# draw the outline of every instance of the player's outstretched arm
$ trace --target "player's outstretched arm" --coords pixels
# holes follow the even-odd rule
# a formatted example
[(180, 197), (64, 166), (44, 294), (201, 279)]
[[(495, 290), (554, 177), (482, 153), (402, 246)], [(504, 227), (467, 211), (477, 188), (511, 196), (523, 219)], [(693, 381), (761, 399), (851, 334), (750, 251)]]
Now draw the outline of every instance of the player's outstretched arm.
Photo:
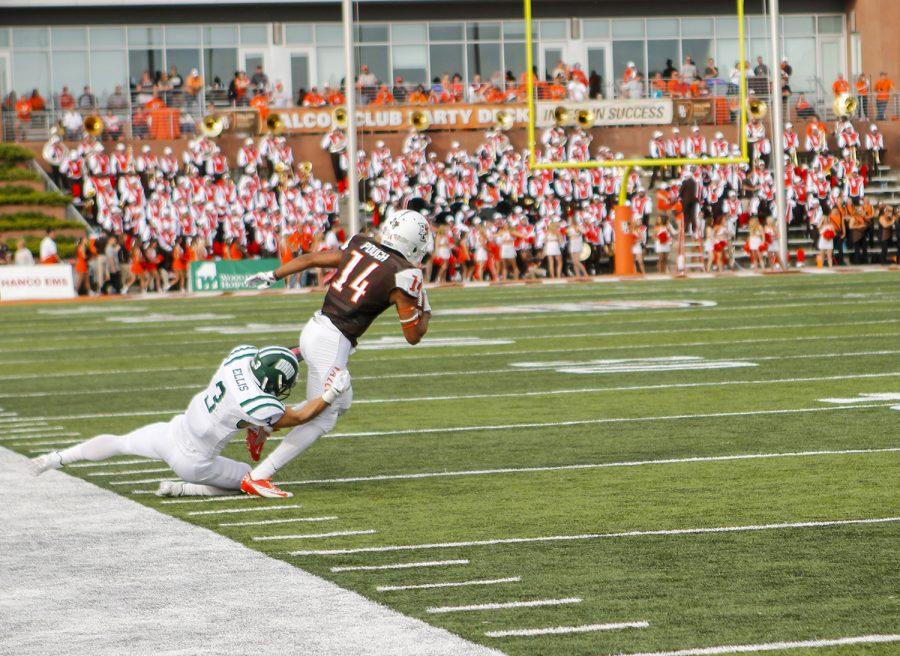
[(431, 309), (425, 289), (421, 288), (418, 300), (397, 289), (392, 293), (390, 299), (396, 306), (404, 336), (409, 344), (414, 345), (418, 344), (427, 332), (431, 315)]
[(338, 370), (333, 376), (322, 395), (299, 406), (287, 407), (284, 414), (273, 426), (274, 429), (289, 428), (305, 423), (315, 418), (330, 406), (333, 402), (351, 387), (351, 378), (349, 372), (345, 370)]
[(244, 283), (248, 286), (263, 289), (274, 285), (277, 281), (310, 268), (335, 268), (340, 265), (341, 257), (341, 252), (336, 250), (303, 254), (272, 271), (261, 272), (248, 277)]

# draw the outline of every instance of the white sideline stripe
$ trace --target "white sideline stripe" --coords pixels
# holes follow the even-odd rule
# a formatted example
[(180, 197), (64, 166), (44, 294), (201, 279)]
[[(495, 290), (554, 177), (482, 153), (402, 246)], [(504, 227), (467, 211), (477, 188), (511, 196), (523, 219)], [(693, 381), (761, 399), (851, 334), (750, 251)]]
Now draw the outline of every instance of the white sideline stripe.
[(565, 626), (529, 629), (490, 631), (484, 634), (488, 637), (520, 637), (595, 632), (625, 629), (630, 628), (645, 628), (649, 627), (649, 622), (645, 621), (635, 621), (631, 622), (609, 623), (577, 626)]
[(318, 555), (343, 555), (348, 554), (433, 549), (527, 543), (558, 542), (630, 537), (707, 534), (786, 529), (823, 527), (866, 524), (892, 523), (900, 521), (900, 517), (802, 522), (701, 528), (631, 531), (600, 534), (596, 533), (586, 534), (510, 538), (501, 538), (482, 540), (439, 543), (334, 549), (296, 551), (290, 552), (293, 556)]
[(869, 635), (830, 639), (823, 639), (803, 641), (782, 642), (742, 645), (730, 645), (714, 647), (684, 649), (672, 651), (649, 652), (626, 654), (620, 654), (617, 656), (709, 656), (723, 654), (746, 653), (795, 649), (806, 649), (865, 644), (887, 643), (900, 641), (900, 634), (887, 634), (883, 635), (873, 634)]
[[(51, 426), (47, 425), (43, 426), (23, 424), (21, 427), (17, 425), (14, 429), (16, 434), (18, 436), (41, 432), (56, 432), (65, 430), (65, 427), (59, 426)], [(1, 439), (14, 439), (11, 437), (5, 437)]]
[[(206, 497), (191, 499), (187, 499), (165, 500), (160, 502), (161, 505), (175, 505), (197, 503), (207, 503), (235, 501), (243, 501), (254, 500), (261, 504), (265, 502), (259, 497), (242, 494), (229, 495)], [(287, 507), (285, 506), (277, 506), (280, 507)]]
[(381, 565), (341, 566), (330, 567), (330, 571), (334, 573), (353, 571), (374, 571), (428, 567), (433, 567), (455, 565), (464, 565), (469, 564), (469, 559), (456, 559), (454, 560), (432, 561), (424, 561), (400, 563)]
[[(573, 348), (535, 349), (477, 352), (469, 354), (472, 358), (492, 356), (523, 355), (607, 351), (646, 350), (650, 347), (659, 348), (676, 348), (718, 346), (731, 346), (737, 344), (769, 344), (777, 342), (785, 343), (845, 339), (846, 335), (826, 335), (814, 337), (798, 337), (712, 341), (682, 342), (650, 345), (644, 344), (635, 344), (580, 347)], [(201, 383), (187, 385), (132, 388), (62, 390), (58, 392), (37, 392), (6, 394), (0, 394), (0, 398), (10, 397), (21, 398), (33, 398), (110, 393), (197, 389)], [(447, 359), (447, 354), (435, 355), (398, 356), (395, 360)], [(900, 333), (869, 333), (854, 335), (855, 338), (879, 337), (879, 338), (900, 336)], [(376, 378), (406, 378), (424, 375), (420, 374), (395, 374)], [(358, 357), (353, 361), (360, 364), (376, 361)], [(207, 370), (214, 365), (207, 367), (186, 367), (181, 370), (202, 369)], [(126, 373), (141, 373), (149, 370), (136, 369)], [(747, 358), (759, 359), (749, 354)]]
[(109, 471), (90, 473), (87, 475), (90, 477), (104, 477), (122, 475), (128, 475), (152, 473), (156, 473), (171, 472), (171, 468), (165, 467), (167, 468), (141, 469), (121, 471)]
[(541, 599), (525, 601), (520, 601), (454, 606), (432, 607), (426, 609), (426, 613), (437, 614), (455, 612), (489, 610), (560, 605), (574, 604), (581, 603), (581, 598), (574, 597), (572, 598), (550, 599)]
[(689, 463), (717, 462), (798, 457), (810, 457), (834, 455), (848, 455), (899, 452), (900, 447), (888, 447), (886, 448), (806, 451), (796, 452), (742, 454), (718, 456), (701, 456), (634, 461), (576, 464), (569, 465), (498, 468), (492, 469), (413, 473), (407, 474), (394, 474), (328, 479), (315, 479), (296, 481), (278, 482), (279, 486), (347, 483), (452, 477), (577, 470)]
[[(158, 478), (141, 479), (117, 481), (110, 481), (109, 485), (117, 486), (130, 485), (148, 483), (158, 483), (166, 481), (176, 481), (180, 479), (170, 477)], [(171, 468), (161, 469), (160, 471), (172, 472)]]
[(467, 586), (480, 586), (516, 582), (522, 581), (520, 576), (494, 579), (481, 579), (465, 581), (423, 584), (411, 585), (387, 586), (380, 586), (376, 587), (376, 591), (381, 592), (440, 588), (462, 587)]
[(279, 510), (288, 509), (296, 509), (301, 508), (301, 504), (289, 504), (291, 505), (267, 506), (259, 508), (242, 508), (226, 509), (202, 511), (192, 511), (185, 513), (189, 516), (196, 516), (220, 514), (226, 514), (252, 512), (258, 512)]
[[(660, 334), (715, 332), (729, 332), (753, 330), (785, 330), (799, 328), (820, 328), (822, 323), (780, 324), (717, 327), (696, 327), (692, 328), (574, 333), (563, 334), (517, 335), (511, 337), (517, 341), (526, 341), (548, 339), (562, 339), (588, 337), (637, 336)], [(113, 370), (94, 370), (63, 372), (54, 372), (53, 377), (82, 377), (98, 375), (146, 373), (197, 370), (209, 370), (209, 365), (135, 369)], [(900, 323), (900, 318), (851, 322), (835, 322), (827, 324), (829, 328), (850, 326), (894, 324)], [(38, 374), (23, 374), (0, 376), (0, 381), (9, 381), (45, 378), (48, 374), (39, 372)], [(842, 338), (858, 337), (858, 335), (847, 335)], [(804, 339), (819, 339), (813, 337)], [(768, 339), (763, 341), (768, 342), (773, 341)], [(373, 379), (385, 378), (381, 376)]]
[(378, 531), (372, 529), (364, 530), (341, 531), (313, 534), (272, 535), (268, 536), (254, 536), (251, 540), (258, 541), (288, 540), (299, 539), (314, 539), (336, 537), (359, 535), (369, 535), (374, 534)]
[(141, 458), (139, 459), (113, 461), (113, 460), (97, 462), (88, 462), (71, 464), (65, 466), (66, 469), (71, 468), (85, 468), (108, 467), (129, 465), (136, 464), (148, 464), (155, 461), (148, 459)]
[(75, 437), (81, 435), (79, 432), (57, 432), (53, 431), (53, 434), (46, 434), (43, 430), (39, 430), (39, 434), (22, 436), (18, 435), (2, 438), (3, 441), (0, 444), (5, 444), (10, 441), (15, 440), (19, 440), (16, 443), (20, 444), (28, 440), (37, 440), (46, 438), (69, 437)]
[[(491, 394), (452, 395), (353, 400), (357, 404), (381, 404), (476, 399), (489, 398), (505, 398), (536, 397), (573, 394), (648, 390), (659, 389), (686, 388), (731, 385), (758, 385), (857, 379), (900, 376), (900, 372), (884, 372), (872, 374), (854, 374), (814, 377), (804, 377), (773, 379), (718, 381), (609, 387), (571, 388), (553, 390)], [(498, 373), (510, 371), (520, 371), (524, 372), (559, 369), (561, 365), (531, 367), (526, 369), (516, 368), (497, 370), (491, 373)], [(481, 374), (487, 372), (472, 371), (461, 372), (457, 375)], [(788, 357), (774, 356), (770, 358), (756, 358), (750, 355), (751, 359), (788, 359)], [(838, 354), (820, 357), (838, 357), (846, 354)]]
[(882, 407), (888, 407), (892, 404), (880, 403), (869, 404), (839, 405), (820, 407), (733, 412), (634, 417), (605, 418), (556, 422), (541, 422), (514, 424), (409, 429), (390, 431), (373, 431), (327, 434), (323, 436), (328, 438), (373, 437), (397, 435), (512, 430), (535, 428), (639, 422), (646, 421), (660, 421), (707, 418), (789, 414), (860, 409)]
[(308, 517), (279, 519), (252, 521), (220, 523), (218, 527), (232, 527), (251, 526), (277, 524), (304, 522), (317, 522), (328, 521), (337, 519), (337, 516), (324, 516), (320, 517)]
[(37, 446), (69, 445), (84, 441), (80, 439), (67, 439), (65, 440), (53, 440), (47, 441), (25, 442), (18, 442), (6, 443), (2, 446), (22, 447), (26, 446), (30, 447)]

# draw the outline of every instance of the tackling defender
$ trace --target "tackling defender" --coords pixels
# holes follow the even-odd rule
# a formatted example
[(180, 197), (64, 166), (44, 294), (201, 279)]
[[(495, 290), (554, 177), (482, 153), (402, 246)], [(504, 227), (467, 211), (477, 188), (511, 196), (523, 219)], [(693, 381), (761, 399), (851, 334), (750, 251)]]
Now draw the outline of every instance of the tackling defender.
[[(339, 372), (319, 388), (323, 391), (299, 407), (284, 407), (283, 402), (296, 382), (299, 366), (295, 354), (279, 345), (260, 348), (245, 345), (234, 348), (219, 366), (207, 387), (193, 397), (186, 411), (167, 422), (153, 423), (122, 436), (103, 434), (61, 451), (54, 451), (31, 460), (32, 474), (37, 475), (81, 460), (98, 461), (121, 455), (132, 455), (165, 461), (183, 481), (164, 481), (157, 492), (157, 496), (209, 496), (229, 494), (239, 490), (251, 495), (285, 497), (291, 494), (269, 488), (268, 481), (250, 480), (250, 465), (218, 455), (233, 437), (246, 428), (269, 431), (301, 425), (314, 419), (328, 409), (350, 386), (350, 375), (345, 369)], [(253, 459), (258, 459), (257, 445), (247, 441)]]
[[(306, 391), (308, 400), (320, 394), (330, 376), (345, 369), (352, 350), (373, 321), (391, 305), (396, 306), (403, 334), (409, 344), (416, 345), (427, 332), (431, 311), (419, 266), (428, 249), (432, 234), (429, 224), (419, 212), (401, 209), (388, 218), (382, 228), (379, 242), (361, 234), (355, 236), (339, 251), (303, 254), (275, 270), (250, 276), (245, 283), (262, 289), (269, 287), (277, 281), (310, 268), (337, 268), (321, 309), (307, 322), (300, 335), (299, 348), (308, 370)], [(274, 493), (270, 480), (279, 469), (306, 450), (321, 436), (333, 429), (339, 416), (348, 410), (352, 402), (351, 387), (336, 402), (314, 419), (293, 429), (270, 455), (250, 473), (252, 481), (265, 482)]]

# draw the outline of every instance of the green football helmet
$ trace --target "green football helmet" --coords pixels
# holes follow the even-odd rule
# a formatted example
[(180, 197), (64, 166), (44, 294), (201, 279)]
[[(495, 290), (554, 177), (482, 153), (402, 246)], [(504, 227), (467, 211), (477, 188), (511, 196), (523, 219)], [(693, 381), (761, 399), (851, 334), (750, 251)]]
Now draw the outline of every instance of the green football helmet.
[(297, 358), (291, 350), (278, 346), (268, 346), (260, 349), (250, 363), (250, 368), (263, 391), (284, 400), (289, 394), (297, 379), (299, 366)]

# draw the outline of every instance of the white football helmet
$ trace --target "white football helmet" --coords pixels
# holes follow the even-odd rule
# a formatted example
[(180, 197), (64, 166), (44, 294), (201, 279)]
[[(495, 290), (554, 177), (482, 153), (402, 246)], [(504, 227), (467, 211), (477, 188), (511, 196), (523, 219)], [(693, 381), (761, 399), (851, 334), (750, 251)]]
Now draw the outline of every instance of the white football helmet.
[(432, 237), (430, 226), (424, 216), (416, 211), (403, 209), (394, 212), (385, 222), (380, 231), (381, 244), (398, 252), (414, 265), (420, 264), (428, 250), (429, 243)]

